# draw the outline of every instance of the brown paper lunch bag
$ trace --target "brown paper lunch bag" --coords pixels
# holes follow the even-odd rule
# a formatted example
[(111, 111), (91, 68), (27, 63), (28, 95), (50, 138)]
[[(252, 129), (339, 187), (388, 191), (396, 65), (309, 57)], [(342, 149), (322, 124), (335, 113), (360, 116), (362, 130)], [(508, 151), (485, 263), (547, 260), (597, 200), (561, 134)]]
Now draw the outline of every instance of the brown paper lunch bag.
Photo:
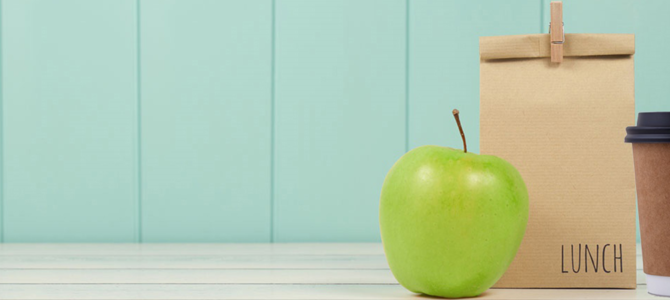
[(564, 59), (561, 63), (550, 63), (550, 42), (548, 34), (529, 35), (488, 37), (480, 37), (480, 153), (499, 156), (514, 165), (523, 177), (529, 191), (530, 213), (526, 234), (514, 261), (496, 286), (502, 288), (636, 288), (636, 275), (635, 185), (632, 153), (629, 145), (623, 142), (626, 127), (634, 123), (634, 34), (565, 34)]

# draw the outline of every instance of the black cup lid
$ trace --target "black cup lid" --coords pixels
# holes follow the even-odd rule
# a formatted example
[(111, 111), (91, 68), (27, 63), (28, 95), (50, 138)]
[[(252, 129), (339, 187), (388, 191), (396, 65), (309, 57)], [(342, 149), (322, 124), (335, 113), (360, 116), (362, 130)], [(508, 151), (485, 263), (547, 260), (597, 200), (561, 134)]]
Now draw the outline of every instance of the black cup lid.
[(670, 143), (670, 112), (643, 112), (638, 114), (637, 126), (630, 126), (626, 128), (627, 134), (625, 138), (625, 143)]

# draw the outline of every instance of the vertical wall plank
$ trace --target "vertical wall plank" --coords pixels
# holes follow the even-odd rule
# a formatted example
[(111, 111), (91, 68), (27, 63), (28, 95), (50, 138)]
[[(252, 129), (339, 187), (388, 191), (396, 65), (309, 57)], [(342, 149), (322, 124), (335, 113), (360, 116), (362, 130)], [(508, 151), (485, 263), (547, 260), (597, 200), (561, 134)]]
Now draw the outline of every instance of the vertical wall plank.
[(667, 49), (670, 49), (670, 40), (667, 27), (667, 15), (670, 10), (670, 1), (658, 0), (649, 0), (647, 1), (633, 1), (636, 9), (634, 17), (636, 21), (635, 33), (636, 37), (635, 71), (636, 79), (636, 108), (637, 112), (646, 111), (670, 111), (670, 88), (668, 84), (670, 80), (670, 62)]
[(137, 191), (136, 186), (136, 43), (135, 0), (103, 0), (99, 1), (71, 0), (54, 1), (2, 0), (3, 73), (4, 203), (5, 242), (131, 242), (136, 240)]
[[(636, 37), (635, 72), (636, 104), (636, 112), (663, 111), (670, 111), (670, 88), (668, 84), (670, 80), (670, 62), (667, 51), (670, 47), (670, 36), (667, 32), (667, 14), (670, 10), (670, 1), (660, 0), (651, 0), (647, 1), (634, 1), (636, 25), (635, 31)], [(638, 241), (640, 242), (639, 221), (638, 219), (637, 234)]]
[(199, 0), (141, 0), (141, 74), (142, 200), (143, 240), (147, 242), (233, 242), (270, 241), (271, 78), (272, 4), (271, 0), (237, 1)]
[(541, 1), (518, 0), (514, 1), (439, 1), (418, 0), (411, 1), (409, 23), (410, 34), (409, 65), (409, 143), (410, 149), (426, 144), (441, 145), (462, 149), (462, 142), (451, 112), (456, 107), (461, 111), (461, 119), (468, 142), (468, 149), (475, 153), (479, 151), (479, 36), (485, 36), (539, 33), (541, 10)]
[(405, 152), (405, 30), (406, 4), (404, 0), (324, 1), (303, 0), (299, 1), (278, 1), (276, 9), (276, 111), (275, 192), (275, 240), (280, 242), (299, 241), (379, 241), (378, 213), (379, 193), (386, 173), (397, 159)]
[(2, 43), (4, 39), (3, 36), (4, 21), (4, 17), (2, 11), (2, 0), (0, 0), (0, 243), (5, 242), (4, 231), (4, 217), (5, 213), (4, 206), (4, 169), (3, 165), (4, 159), (4, 148), (3, 144), (4, 140), (3, 135), (4, 137), (3, 128), (4, 128), (3, 103), (4, 90), (3, 85), (3, 70), (4, 72), (3, 63), (3, 47)]

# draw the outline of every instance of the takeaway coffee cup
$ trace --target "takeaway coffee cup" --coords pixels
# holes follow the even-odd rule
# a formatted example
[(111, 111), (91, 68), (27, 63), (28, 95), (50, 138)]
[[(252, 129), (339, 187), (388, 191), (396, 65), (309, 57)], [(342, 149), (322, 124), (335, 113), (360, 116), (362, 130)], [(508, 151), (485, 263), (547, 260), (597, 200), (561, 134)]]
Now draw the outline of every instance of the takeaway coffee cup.
[(631, 126), (626, 128), (625, 142), (632, 143), (634, 162), (643, 257), (644, 271), (647, 277), (647, 287), (650, 294), (670, 297), (670, 112), (645, 112), (638, 115), (637, 126)]

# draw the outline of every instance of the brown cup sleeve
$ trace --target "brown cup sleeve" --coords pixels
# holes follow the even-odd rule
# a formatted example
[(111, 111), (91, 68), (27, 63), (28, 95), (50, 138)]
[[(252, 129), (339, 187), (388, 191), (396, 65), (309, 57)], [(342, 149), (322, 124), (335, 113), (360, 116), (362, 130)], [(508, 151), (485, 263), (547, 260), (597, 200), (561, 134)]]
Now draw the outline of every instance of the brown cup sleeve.
[(633, 143), (633, 150), (638, 203), (644, 270), (646, 274), (662, 276), (670, 276), (670, 143)]

